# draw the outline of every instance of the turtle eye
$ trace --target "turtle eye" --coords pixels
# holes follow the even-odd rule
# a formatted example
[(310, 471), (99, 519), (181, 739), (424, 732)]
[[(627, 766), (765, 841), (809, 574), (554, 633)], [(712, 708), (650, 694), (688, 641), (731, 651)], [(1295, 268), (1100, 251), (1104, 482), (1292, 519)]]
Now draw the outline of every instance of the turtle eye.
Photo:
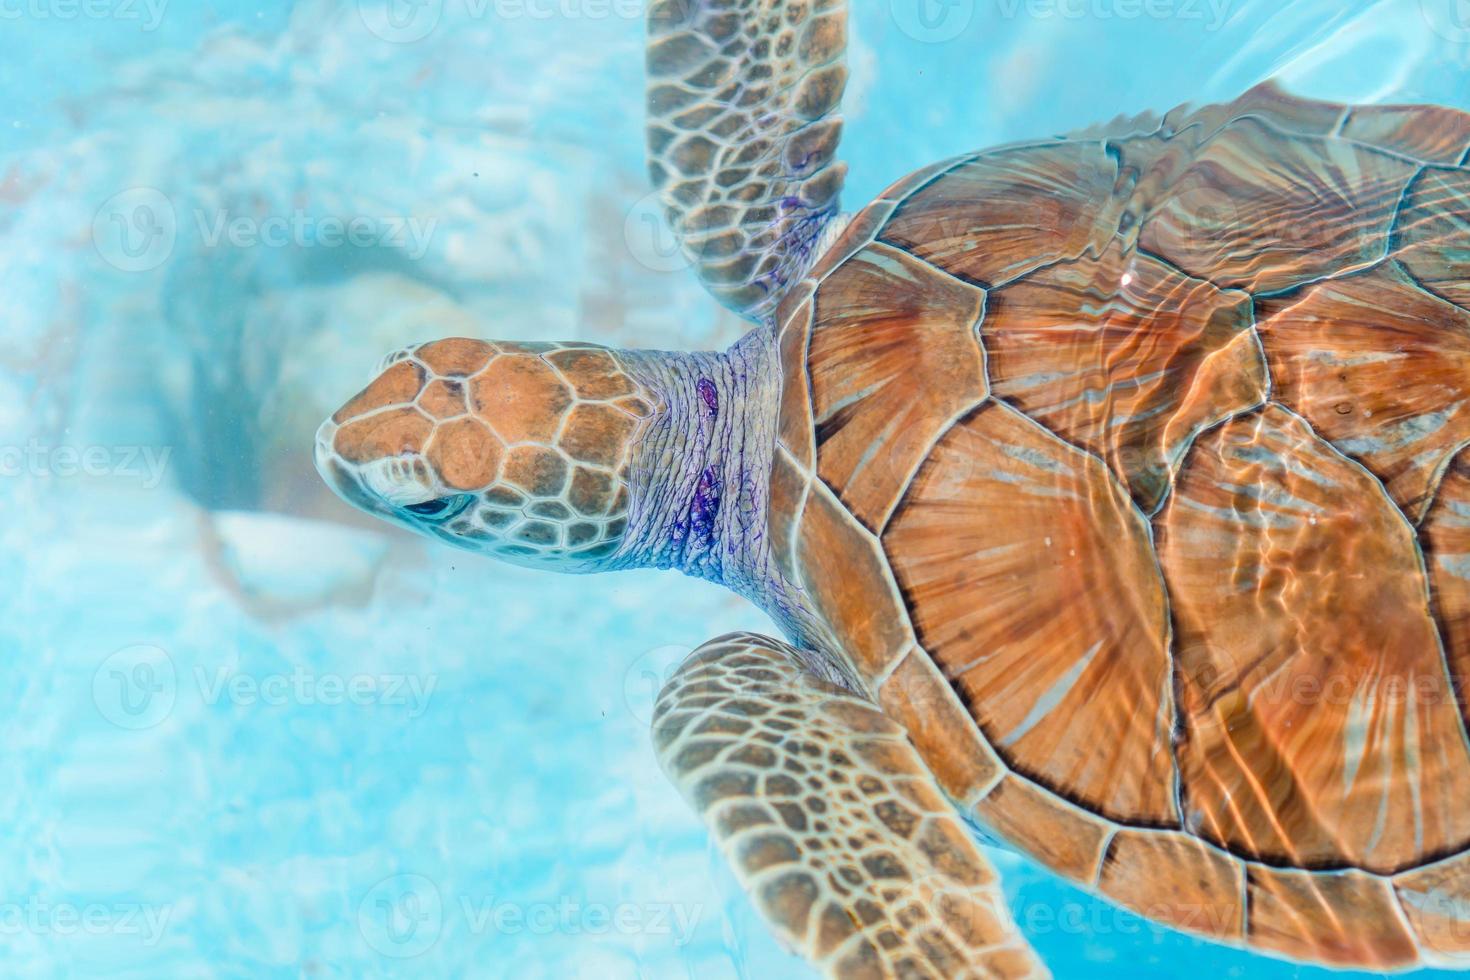
[(404, 510), (416, 516), (439, 521), (448, 520), (462, 512), (469, 503), (470, 495), (466, 494), (461, 494), (448, 497), (439, 498), (405, 506)]

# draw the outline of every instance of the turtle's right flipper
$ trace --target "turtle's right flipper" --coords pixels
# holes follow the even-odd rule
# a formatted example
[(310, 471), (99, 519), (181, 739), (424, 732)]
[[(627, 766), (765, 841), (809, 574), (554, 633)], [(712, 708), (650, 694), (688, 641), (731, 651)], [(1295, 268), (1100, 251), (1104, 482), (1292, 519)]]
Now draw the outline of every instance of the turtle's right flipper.
[(796, 650), (769, 638), (738, 633), (706, 644), (693, 654), (659, 695), (654, 721), (654, 739), (661, 765), (708, 825), (752, 901), (780, 938), (830, 978), (1046, 977), (1048, 973), (1012, 922), (996, 877), (900, 726), (863, 699), (806, 672)]
[(726, 306), (755, 320), (772, 311), (782, 294), (816, 259), (815, 251), (836, 209), (846, 167), (834, 161), (842, 124), (837, 111), (845, 85), (846, 0), (654, 0), (648, 14), (647, 142), (650, 174), (677, 239), (707, 288)]

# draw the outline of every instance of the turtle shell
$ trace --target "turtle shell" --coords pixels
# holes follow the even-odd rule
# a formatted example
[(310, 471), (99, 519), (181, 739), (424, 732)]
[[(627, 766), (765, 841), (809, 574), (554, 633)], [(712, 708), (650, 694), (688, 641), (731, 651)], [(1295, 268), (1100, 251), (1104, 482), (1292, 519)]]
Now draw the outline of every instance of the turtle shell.
[(949, 793), (976, 821), (1050, 867), (1119, 903), (1171, 925), (1294, 959), (1379, 968), (1470, 963), (1470, 754), (1461, 688), (1470, 666), (1470, 115), (1433, 107), (1349, 107), (1302, 101), (1263, 86), (1233, 103), (950, 160), (900, 181), (864, 211), (777, 311), (783, 378), (771, 511), (776, 558), (884, 709), (903, 724)]

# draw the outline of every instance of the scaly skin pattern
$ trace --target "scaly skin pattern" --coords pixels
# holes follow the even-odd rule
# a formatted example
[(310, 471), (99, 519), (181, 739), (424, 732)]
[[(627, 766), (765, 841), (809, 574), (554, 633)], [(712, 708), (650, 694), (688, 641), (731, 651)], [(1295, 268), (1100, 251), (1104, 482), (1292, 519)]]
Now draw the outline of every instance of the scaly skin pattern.
[(663, 203), (671, 228), (704, 284), (725, 305), (754, 319), (768, 316), (788, 286), (799, 279), (815, 260), (823, 232), (836, 214), (846, 167), (835, 158), (843, 122), (838, 111), (848, 75), (844, 59), (847, 11), (842, 0), (813, 0), (798, 5), (776, 0), (658, 0), (649, 6), (647, 147), (651, 180)]
[(659, 397), (638, 382), (615, 353), (592, 345), (495, 343), (451, 338), (397, 352), (371, 384), (322, 425), (317, 438), (317, 466), (328, 483), (349, 502), (377, 516), (469, 550), (485, 552), (516, 564), (590, 572), (605, 566), (624, 547), (630, 506), (629, 477), (638, 436), (658, 411)]
[(642, 386), (658, 393), (660, 410), (641, 434), (631, 467), (632, 507), (627, 541), (607, 567), (673, 569), (720, 584), (754, 602), (801, 644), (801, 662), (818, 676), (855, 690), (858, 685), (841, 652), (829, 641), (826, 626), (807, 601), (803, 590), (787, 578), (774, 559), (770, 531), (770, 485), (781, 371), (768, 329), (753, 330), (725, 353), (622, 352), (619, 357)]
[(846, 980), (897, 976), (917, 980), (990, 977), (1038, 980), (1049, 975), (1014, 926), (994, 871), (901, 727), (865, 698), (817, 679), (799, 667), (801, 652), (773, 639), (738, 633), (709, 642), (693, 653), (660, 694), (653, 723), (653, 742), (663, 769), (706, 824), (757, 908), (787, 947), (800, 952), (823, 973)]
[(580, 343), (528, 344), (455, 338), (412, 347), (389, 356), (380, 375), (321, 426), (317, 439), (317, 465), (324, 478), (349, 503), (391, 522), (445, 542), (521, 565), (580, 573), (639, 568), (673, 569), (724, 585), (768, 611), (787, 633), (820, 653), (804, 653), (805, 664), (819, 677), (853, 688), (856, 683), (820, 621), (773, 561), (769, 537), (769, 492), (780, 372), (769, 330), (756, 329), (723, 354), (618, 351)]

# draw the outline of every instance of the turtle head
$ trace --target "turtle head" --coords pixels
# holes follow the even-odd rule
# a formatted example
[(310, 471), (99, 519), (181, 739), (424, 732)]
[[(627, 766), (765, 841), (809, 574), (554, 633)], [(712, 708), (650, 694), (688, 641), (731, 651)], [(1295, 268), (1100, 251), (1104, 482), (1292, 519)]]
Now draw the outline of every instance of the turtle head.
[(395, 352), (386, 358), (376, 379), (322, 425), (317, 435), (316, 460), (321, 475), (345, 500), (367, 512), (441, 540), (526, 566), (580, 572), (606, 569), (624, 542), (630, 503), (629, 474), (635, 448), (657, 401), (636, 381), (617, 352), (584, 344), (532, 345), (449, 339)]

